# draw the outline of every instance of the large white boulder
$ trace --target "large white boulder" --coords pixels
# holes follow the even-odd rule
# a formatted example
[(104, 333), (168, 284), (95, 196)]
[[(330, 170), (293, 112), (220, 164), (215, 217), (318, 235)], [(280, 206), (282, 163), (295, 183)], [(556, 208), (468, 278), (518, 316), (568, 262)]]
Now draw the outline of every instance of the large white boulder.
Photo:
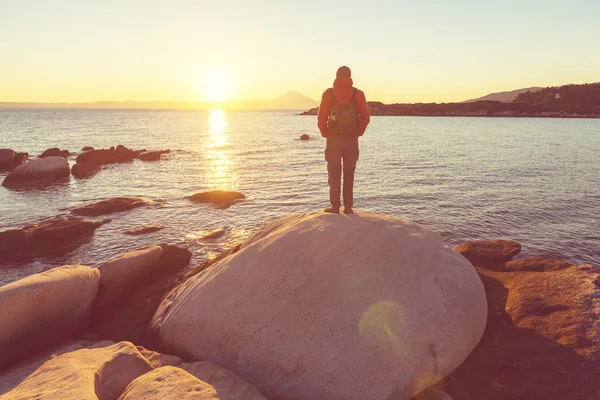
[(98, 288), (100, 277), (99, 271), (85, 266), (64, 266), (30, 276), (0, 287), (0, 368), (40, 348), (46, 343), (65, 338), (84, 329), (87, 325)]
[(2, 185), (8, 188), (24, 188), (47, 184), (60, 179), (68, 179), (70, 172), (68, 161), (65, 158), (56, 156), (33, 160), (19, 166), (4, 179)]
[(149, 332), (156, 337), (154, 346), (163, 352), (205, 360), (227, 368), (256, 387), (268, 398), (374, 400), (408, 399), (447, 375), (465, 359), (481, 338), (487, 318), (486, 296), (478, 274), (466, 259), (444, 244), (438, 235), (419, 225), (391, 217), (362, 212), (347, 216), (318, 212), (285, 218), (266, 227), (242, 246), (241, 250), (187, 281), (166, 297), (149, 325)]

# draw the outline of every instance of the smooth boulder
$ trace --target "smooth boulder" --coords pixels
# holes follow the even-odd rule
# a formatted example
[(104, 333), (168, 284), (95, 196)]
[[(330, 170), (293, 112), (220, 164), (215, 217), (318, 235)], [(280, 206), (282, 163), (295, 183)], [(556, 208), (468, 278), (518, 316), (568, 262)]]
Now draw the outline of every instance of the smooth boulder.
[(62, 400), (72, 399), (85, 400), (99, 400), (117, 399), (130, 383), (137, 378), (154, 370), (149, 362), (144, 358), (133, 344), (126, 342), (114, 344), (108, 341), (95, 343), (82, 341), (73, 343), (38, 356), (0, 372), (0, 398), (8, 400), (27, 399)]
[(152, 203), (140, 198), (117, 197), (89, 204), (75, 208), (71, 211), (74, 215), (95, 217), (112, 213), (127, 211), (139, 207), (151, 204)]
[(95, 307), (103, 307), (118, 299), (137, 281), (141, 280), (146, 275), (153, 274), (152, 266), (156, 264), (162, 253), (162, 248), (159, 246), (153, 246), (130, 252), (115, 258), (109, 260), (101, 265), (98, 269), (100, 273), (100, 287)]
[(0, 339), (0, 369), (54, 341), (63, 340), (85, 329), (94, 304), (100, 280), (100, 271), (84, 266), (63, 266), (27, 277), (0, 287)]
[(68, 161), (62, 157), (48, 157), (45, 158), (33, 160), (19, 166), (4, 179), (2, 185), (10, 189), (26, 188), (46, 185), (55, 181), (68, 179), (70, 172)]
[(211, 203), (221, 208), (225, 208), (229, 207), (239, 201), (247, 197), (243, 194), (235, 191), (215, 190), (216, 191), (203, 192), (188, 196), (186, 198), (193, 202), (200, 203)]
[(434, 384), (460, 365), (479, 341), (485, 327), (487, 310), (485, 293), (480, 278), (470, 263), (443, 243), (440, 237), (419, 225), (391, 217), (363, 212), (348, 216), (318, 212), (288, 217), (270, 224), (244, 243), (238, 252), (215, 263), (210, 268), (191, 278), (167, 295), (147, 329), (153, 336), (152, 347), (166, 353), (208, 361), (227, 368), (256, 387), (268, 398), (305, 399), (409, 399)]
[(486, 264), (503, 263), (512, 260), (521, 250), (521, 245), (517, 242), (510, 240), (491, 240), (489, 241), (472, 241), (466, 242), (457, 247), (456, 251), (460, 253), (466, 258), (474, 264)]

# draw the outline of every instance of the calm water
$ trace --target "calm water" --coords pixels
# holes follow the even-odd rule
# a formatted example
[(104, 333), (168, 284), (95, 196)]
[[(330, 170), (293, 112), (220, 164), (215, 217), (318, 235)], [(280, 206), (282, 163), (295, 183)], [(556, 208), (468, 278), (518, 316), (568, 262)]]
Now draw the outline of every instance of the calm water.
[[(110, 216), (114, 221), (98, 229), (93, 240), (63, 258), (0, 268), (0, 285), (56, 265), (71, 263), (94, 265), (131, 249), (164, 241), (185, 246), (194, 252), (195, 262), (214, 255), (242, 239), (268, 221), (288, 214), (314, 210), (328, 205), (327, 177), (323, 154), (324, 141), (317, 134), (315, 117), (300, 117), (291, 112), (233, 112), (55, 110), (0, 110), (0, 146), (35, 155), (52, 146), (78, 152), (83, 146), (108, 147), (123, 143), (126, 147), (174, 150), (164, 161), (151, 163), (138, 162), (109, 166), (94, 177), (41, 191), (13, 192), (0, 186), (0, 229), (10, 228), (62, 213), (84, 202), (118, 196), (134, 196), (167, 201), (163, 207), (144, 208)], [(452, 246), (471, 239), (511, 238), (523, 243), (525, 256), (540, 255), (574, 262), (600, 264), (600, 120), (375, 117), (361, 143), (361, 153), (357, 172), (355, 196), (356, 207), (418, 221), (442, 235)], [(240, 190), (249, 198), (225, 211), (190, 203), (183, 196), (215, 188)], [(122, 234), (125, 229), (145, 224), (166, 225), (164, 231), (137, 237)], [(215, 241), (199, 241), (204, 234), (225, 226), (228, 234)], [(305, 143), (294, 138), (306, 132), (315, 138)]]

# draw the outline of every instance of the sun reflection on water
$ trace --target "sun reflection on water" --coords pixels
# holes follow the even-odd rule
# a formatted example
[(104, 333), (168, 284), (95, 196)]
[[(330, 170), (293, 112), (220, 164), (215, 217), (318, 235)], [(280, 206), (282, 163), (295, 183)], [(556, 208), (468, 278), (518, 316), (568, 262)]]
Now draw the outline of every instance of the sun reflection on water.
[(212, 187), (216, 189), (231, 190), (237, 189), (237, 182), (238, 178), (234, 161), (227, 152), (232, 144), (228, 129), (229, 128), (225, 111), (222, 109), (211, 109), (208, 115), (208, 125), (209, 135), (207, 145), (207, 160), (206, 175), (207, 183)]

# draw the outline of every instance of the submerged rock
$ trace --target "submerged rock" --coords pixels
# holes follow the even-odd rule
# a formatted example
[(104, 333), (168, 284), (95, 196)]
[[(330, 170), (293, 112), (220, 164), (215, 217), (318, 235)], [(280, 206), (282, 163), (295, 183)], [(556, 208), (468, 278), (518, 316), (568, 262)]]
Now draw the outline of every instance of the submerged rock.
[(41, 159), (33, 160), (19, 166), (4, 179), (2, 185), (10, 189), (27, 188), (46, 185), (60, 180), (64, 180), (68, 179), (70, 172), (69, 164), (65, 158), (61, 157), (48, 157)]
[(216, 239), (222, 237), (225, 233), (225, 229), (223, 228), (219, 228), (207, 234), (201, 238), (201, 240), (212, 239)]
[(85, 216), (91, 216), (93, 217), (112, 213), (121, 212), (148, 205), (153, 203), (140, 198), (118, 197), (90, 204), (80, 207), (74, 208), (71, 212), (76, 215)]
[(161, 151), (156, 151), (146, 152), (139, 155), (138, 158), (139, 159), (143, 161), (156, 161), (160, 160), (162, 155), (170, 153), (170, 150), (159, 150)]
[(217, 205), (218, 207), (225, 208), (229, 207), (234, 204), (238, 201), (247, 198), (244, 194), (234, 191), (216, 190), (214, 191), (204, 192), (195, 194), (187, 197), (186, 198), (193, 202), (202, 203), (211, 203)]
[(302, 134), (299, 138), (299, 140), (309, 140), (310, 138), (311, 137), (307, 134)]
[(71, 169), (71, 173), (75, 178), (82, 179), (90, 177), (94, 175), (100, 171), (100, 167), (96, 165), (92, 164), (83, 164), (75, 163)]
[(489, 310), (486, 330), (481, 341), (464, 363), (445, 381), (445, 387), (455, 400), (482, 399), (496, 400), (507, 399), (519, 400), (542, 399), (552, 400), (597, 398), (600, 388), (597, 378), (600, 374), (600, 342), (598, 335), (600, 324), (600, 269), (592, 266), (581, 266), (537, 257), (512, 261), (500, 266), (476, 267), (486, 289)]
[(70, 154), (71, 153), (67, 150), (62, 150), (58, 148), (51, 148), (46, 150), (38, 157), (40, 158), (53, 157), (60, 157), (67, 158)]
[(56, 341), (64, 340), (84, 330), (87, 326), (100, 280), (100, 274), (98, 270), (83, 266), (64, 266), (33, 275), (0, 287), (0, 327), (0, 349), (0, 369)]
[(121, 145), (119, 145), (116, 151), (113, 146), (109, 150), (104, 149), (92, 150), (83, 153), (76, 157), (76, 162), (80, 164), (85, 164), (104, 165), (118, 163), (131, 162), (146, 150), (134, 150), (128, 149)]
[(141, 227), (132, 228), (124, 231), (125, 234), (130, 235), (139, 235), (153, 233), (161, 230), (164, 229), (164, 226), (139, 226)]
[(41, 256), (57, 256), (65, 254), (78, 247), (93, 236), (96, 229), (108, 221), (98, 222), (65, 216), (58, 216), (53, 218), (46, 219), (34, 224), (30, 224), (20, 229), (13, 229), (0, 232), (0, 263), (21, 260), (26, 260)]
[(480, 279), (470, 263), (443, 243), (440, 237), (419, 225), (390, 217), (357, 211), (350, 217), (319, 212), (288, 217), (271, 224), (246, 241), (238, 252), (213, 264), (210, 268), (186, 281), (166, 296), (148, 328), (149, 345), (167, 353), (205, 360), (227, 368), (254, 385), (268, 398), (384, 400), (394, 398), (408, 399), (432, 385), (458, 367), (479, 341), (484, 329), (487, 310), (485, 293)]
[(503, 263), (512, 260), (521, 250), (521, 245), (517, 242), (510, 240), (493, 240), (489, 241), (472, 241), (466, 242), (457, 247), (456, 251), (460, 253), (474, 264), (486, 264)]

